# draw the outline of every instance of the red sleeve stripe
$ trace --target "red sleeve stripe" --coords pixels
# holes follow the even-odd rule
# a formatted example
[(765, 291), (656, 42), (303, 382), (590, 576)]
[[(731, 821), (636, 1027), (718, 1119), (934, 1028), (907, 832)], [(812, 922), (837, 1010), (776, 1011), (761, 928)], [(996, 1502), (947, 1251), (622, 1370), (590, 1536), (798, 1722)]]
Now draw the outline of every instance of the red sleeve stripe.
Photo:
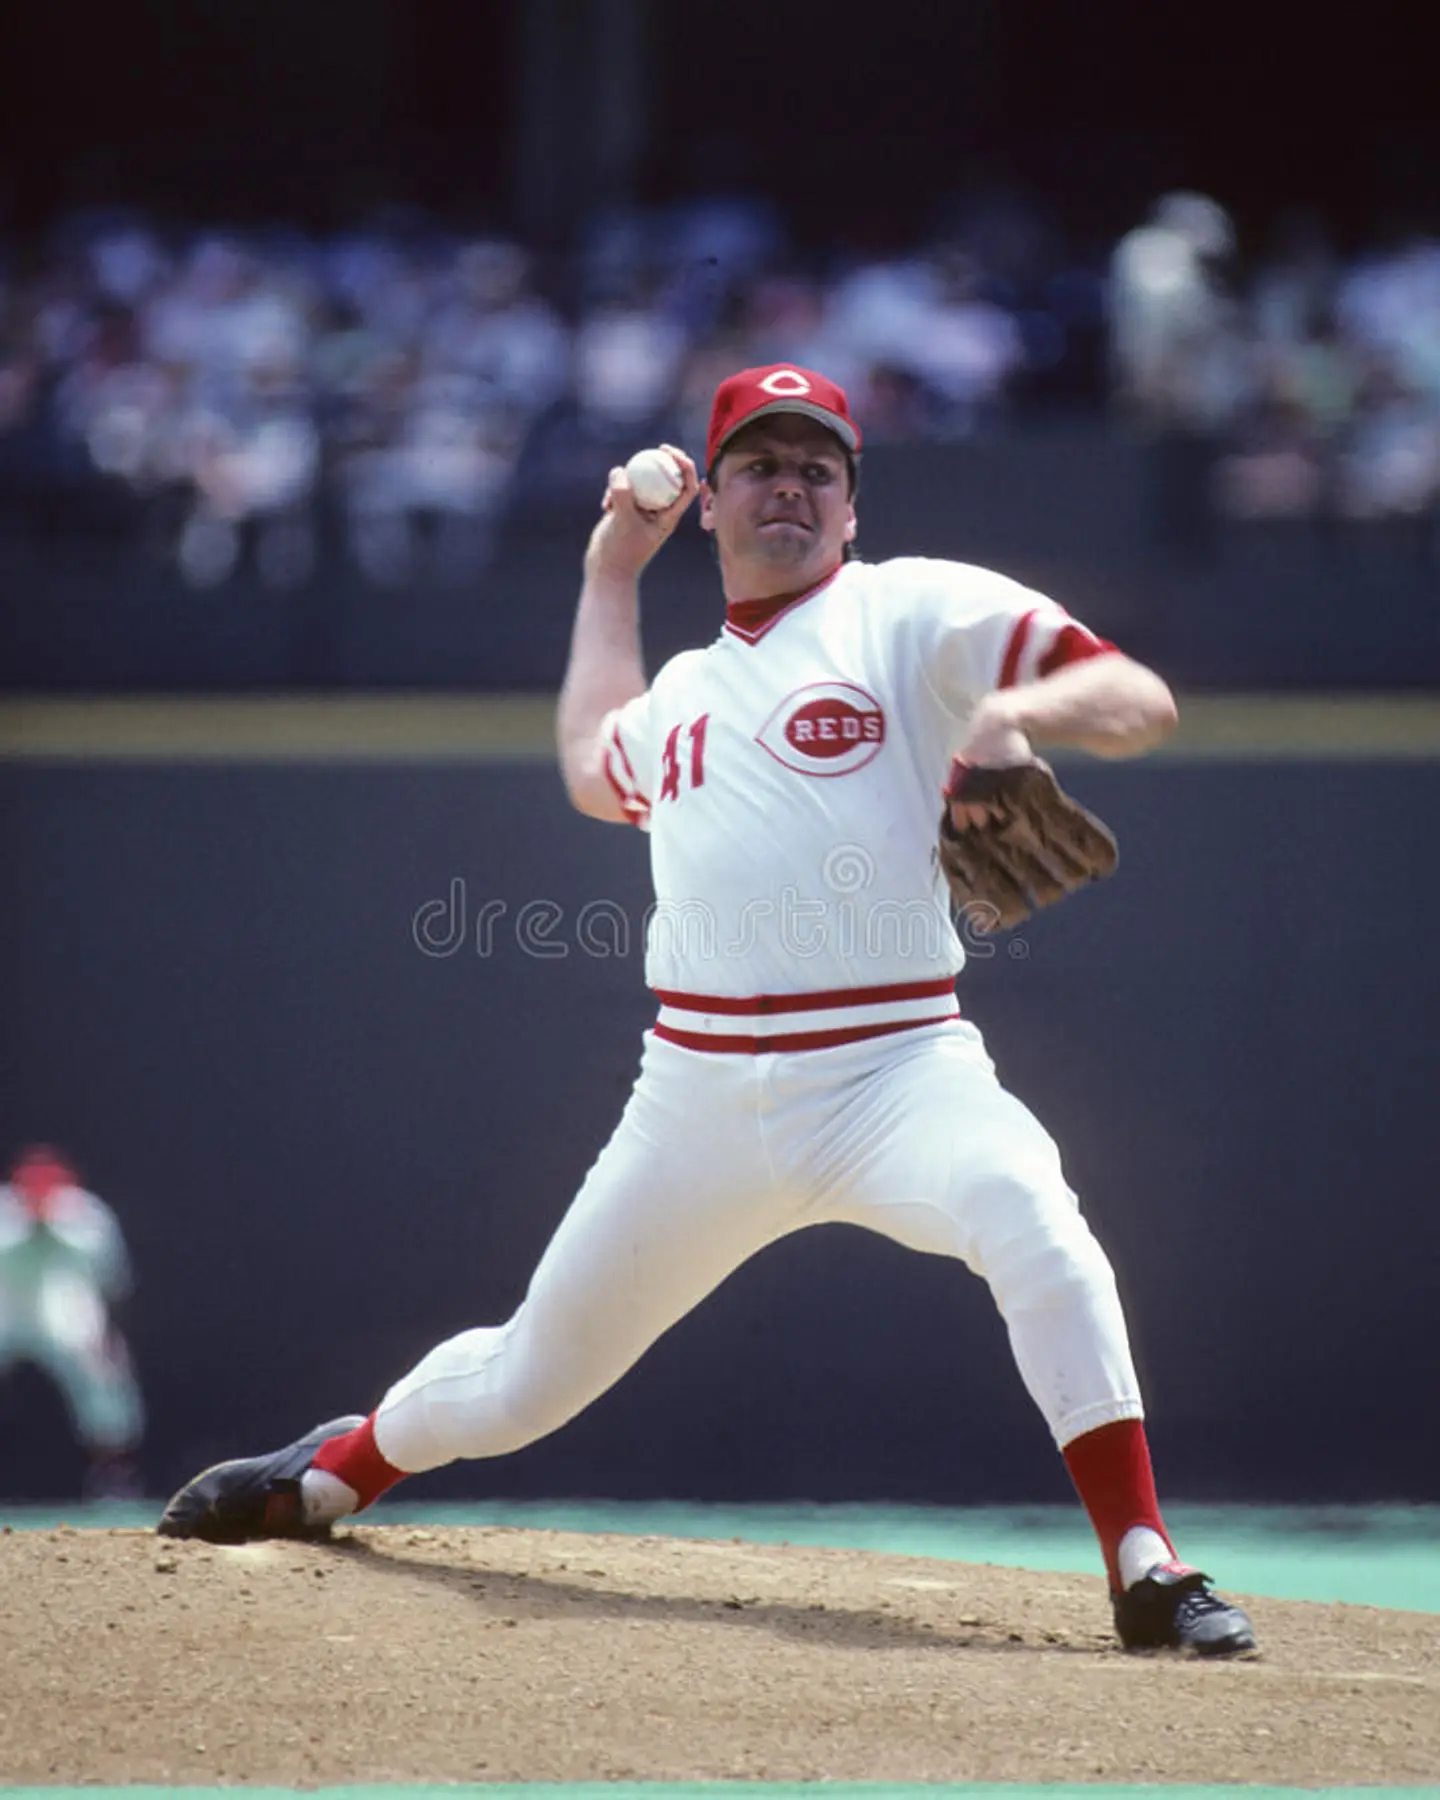
[(625, 775), (637, 795), (644, 798), (640, 793), (638, 781), (620, 735), (618, 726), (612, 727), (611, 738), (612, 745), (618, 753), (624, 768)]
[(1001, 690), (1015, 685), (1018, 675), (1020, 660), (1024, 650), (1036, 612), (1032, 609), (1021, 617), (1012, 630), (1002, 663), (998, 684)]
[(622, 808), (628, 817), (639, 810), (635, 801), (617, 779), (612, 764), (614, 759), (607, 753), (604, 764), (604, 773)]
[(618, 727), (612, 727), (603, 766), (606, 777), (615, 793), (625, 815), (630, 822), (641, 825), (648, 821), (651, 806), (635, 780), (633, 769), (620, 738)]
[(1107, 640), (1099, 638), (1084, 628), (1068, 622), (1057, 634), (1050, 647), (1040, 658), (1037, 667), (1039, 676), (1046, 676), (1065, 666), (1081, 662), (1103, 654), (1116, 653), (1117, 646)]
[(1062, 667), (1102, 654), (1114, 652), (1117, 647), (1061, 614), (1041, 615), (1039, 609), (1033, 609), (1021, 617), (1013, 627), (1002, 663), (998, 685), (1002, 689), (1050, 674)]

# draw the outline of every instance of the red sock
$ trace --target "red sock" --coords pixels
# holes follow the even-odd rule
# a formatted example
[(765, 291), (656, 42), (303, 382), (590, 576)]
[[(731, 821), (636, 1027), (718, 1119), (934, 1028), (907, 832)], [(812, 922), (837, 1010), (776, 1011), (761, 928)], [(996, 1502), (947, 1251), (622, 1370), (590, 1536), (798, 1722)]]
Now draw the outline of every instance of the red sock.
[(1124, 1419), (1107, 1424), (1073, 1439), (1064, 1449), (1063, 1457), (1099, 1540), (1112, 1589), (1118, 1592), (1122, 1586), (1118, 1565), (1118, 1548), (1127, 1531), (1135, 1525), (1150, 1527), (1175, 1551), (1161, 1516), (1144, 1425), (1140, 1419)]
[(378, 1449), (374, 1435), (375, 1414), (371, 1413), (362, 1425), (349, 1432), (328, 1440), (320, 1446), (312, 1460), (311, 1467), (329, 1472), (354, 1490), (359, 1498), (359, 1510), (364, 1510), (406, 1474), (388, 1463)]

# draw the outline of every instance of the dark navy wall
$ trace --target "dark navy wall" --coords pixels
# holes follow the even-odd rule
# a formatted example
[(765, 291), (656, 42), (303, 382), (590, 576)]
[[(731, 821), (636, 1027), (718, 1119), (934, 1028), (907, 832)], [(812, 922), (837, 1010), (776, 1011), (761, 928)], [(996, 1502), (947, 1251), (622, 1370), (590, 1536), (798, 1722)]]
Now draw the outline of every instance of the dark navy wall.
[[(365, 1408), (429, 1345), (460, 1327), (504, 1318), (623, 1101), (648, 1019), (637, 932), (648, 894), (643, 839), (572, 815), (549, 767), (10, 766), (0, 768), (0, 1149), (32, 1136), (57, 1137), (124, 1216), (141, 1280), (128, 1314), (152, 1410), (150, 1485), (162, 1490), (214, 1455), (268, 1447), (333, 1410)], [(1114, 822), (1122, 840), (1122, 875), (1026, 927), (962, 978), (962, 1004), (984, 1027), (1004, 1078), (1047, 1122), (1118, 1269), (1147, 1386), (1163, 1487), (1178, 1498), (1440, 1498), (1436, 1108), (1439, 965), (1431, 918), (1440, 854), (1420, 823), (1440, 815), (1440, 765), (1426, 764), (1152, 764), (1074, 766), (1074, 786)], [(740, 1272), (580, 1421), (511, 1459), (426, 1477), (416, 1494), (891, 1497), (945, 1501), (1065, 1499), (1069, 1491), (981, 1286), (957, 1268), (849, 1230), (824, 1229), (778, 1245)], [(51, 1396), (28, 1379), (0, 1385), (0, 1493), (53, 1493), (75, 1470)], [(576, 941), (578, 907), (610, 899), (635, 941), (602, 959)], [(517, 909), (547, 899), (560, 909), (548, 956), (521, 948)], [(417, 946), (416, 911), (462, 892), (469, 933), (435, 908)], [(482, 902), (507, 903), (481, 955), (472, 928)]]

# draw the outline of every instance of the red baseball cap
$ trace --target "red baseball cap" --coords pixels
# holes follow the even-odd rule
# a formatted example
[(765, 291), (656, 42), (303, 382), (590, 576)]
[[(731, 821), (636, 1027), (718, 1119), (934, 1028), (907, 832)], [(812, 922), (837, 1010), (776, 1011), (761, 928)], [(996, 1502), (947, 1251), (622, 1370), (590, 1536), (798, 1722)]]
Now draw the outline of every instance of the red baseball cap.
[(851, 415), (844, 389), (816, 372), (784, 364), (747, 368), (725, 379), (716, 390), (707, 439), (707, 468), (712, 469), (728, 441), (741, 427), (756, 418), (781, 413), (797, 413), (810, 417), (832, 431), (852, 454), (860, 451), (861, 431)]
[(76, 1183), (75, 1173), (59, 1152), (49, 1145), (38, 1144), (25, 1147), (18, 1156), (10, 1174), (11, 1185), (27, 1201), (40, 1202), (48, 1199), (59, 1189)]

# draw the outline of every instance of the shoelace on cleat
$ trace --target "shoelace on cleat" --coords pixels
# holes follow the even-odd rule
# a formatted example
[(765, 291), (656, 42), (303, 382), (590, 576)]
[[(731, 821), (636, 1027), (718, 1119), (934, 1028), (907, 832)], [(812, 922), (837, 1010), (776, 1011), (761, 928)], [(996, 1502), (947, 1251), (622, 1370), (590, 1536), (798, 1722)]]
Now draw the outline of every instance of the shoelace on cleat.
[(1177, 1601), (1175, 1615), (1177, 1624), (1189, 1624), (1209, 1615), (1229, 1613), (1232, 1609), (1206, 1586), (1196, 1585), (1195, 1587), (1182, 1590)]

